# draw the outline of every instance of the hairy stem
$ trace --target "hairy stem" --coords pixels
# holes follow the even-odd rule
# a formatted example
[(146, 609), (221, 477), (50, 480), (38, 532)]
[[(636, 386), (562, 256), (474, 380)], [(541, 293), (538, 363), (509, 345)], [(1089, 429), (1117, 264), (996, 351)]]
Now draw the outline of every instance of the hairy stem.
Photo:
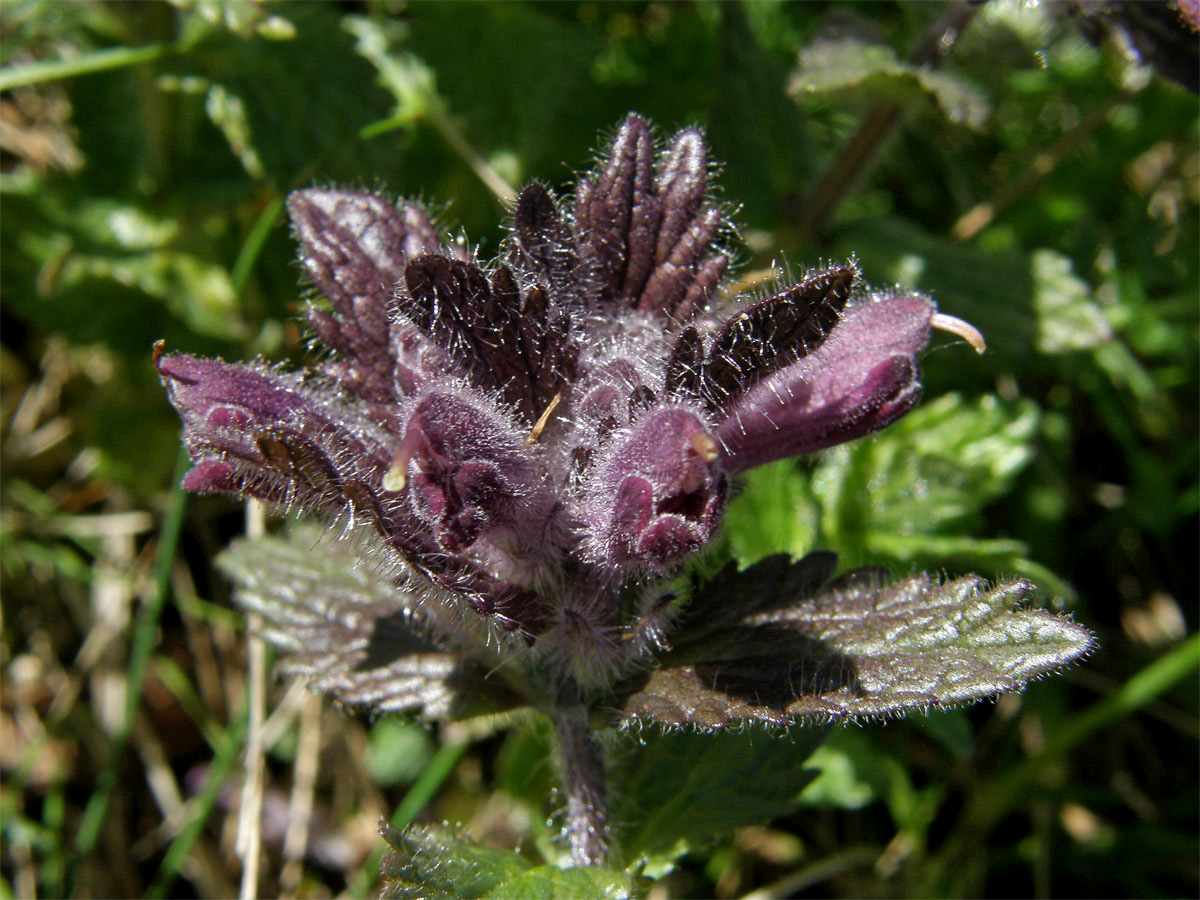
[(562, 703), (552, 714), (559, 750), (567, 806), (564, 833), (569, 845), (572, 864), (579, 866), (604, 864), (608, 849), (607, 800), (606, 776), (602, 755), (589, 726), (587, 708), (577, 700)]

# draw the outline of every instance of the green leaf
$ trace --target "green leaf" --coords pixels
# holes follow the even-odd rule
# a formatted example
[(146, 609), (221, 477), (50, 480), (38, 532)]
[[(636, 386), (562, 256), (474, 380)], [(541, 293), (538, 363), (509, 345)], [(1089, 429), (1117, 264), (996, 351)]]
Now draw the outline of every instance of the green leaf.
[(952, 393), (926, 403), (888, 430), (885, 438), (858, 442), (826, 456), (814, 472), (812, 489), (822, 507), (823, 538), (834, 539), (852, 531), (866, 535), (863, 542), (869, 550), (874, 533), (923, 534), (944, 532), (977, 523), (982, 506), (1006, 493), (1015, 477), (1030, 463), (1039, 420), (1038, 406), (1029, 400), (1003, 404), (992, 395), (970, 402)]
[(753, 730), (704, 734), (688, 730), (642, 733), (637, 744), (624, 748), (613, 768), (614, 821), (619, 849), (628, 862), (658, 857), (672, 859), (691, 847), (740, 826), (763, 823), (794, 810), (798, 796), (814, 775), (804, 764), (826, 734), (821, 728), (808, 728), (777, 736)]
[(212, 84), (206, 94), (205, 109), (212, 122), (224, 135), (232, 152), (241, 162), (247, 173), (256, 180), (264, 179), (266, 173), (259, 155), (252, 142), (252, 135), (245, 104), (239, 95), (228, 90), (223, 84)]
[(451, 900), (477, 898), (512, 900), (561, 897), (619, 900), (635, 896), (633, 880), (628, 874), (600, 867), (561, 869), (549, 865), (535, 866), (526, 858), (512, 852), (482, 847), (465, 837), (460, 828), (442, 827), (412, 827), (401, 833), (389, 827), (380, 832), (394, 851), (384, 858), (381, 873), (383, 884), (379, 897), (409, 900)]
[(754, 469), (745, 476), (741, 490), (729, 507), (726, 518), (725, 535), (736, 559), (743, 563), (752, 563), (771, 553), (785, 552), (798, 557), (812, 549), (817, 539), (819, 510), (808, 479), (795, 460), (784, 460)]
[(361, 178), (370, 171), (381, 177), (397, 171), (394, 148), (357, 140), (358, 129), (387, 115), (389, 98), (375, 83), (371, 66), (354, 52), (353, 38), (344, 28), (335, 8), (322, 4), (297, 3), (285, 5), (290, 40), (244, 40), (232, 35), (213, 37), (187, 58), (192, 74), (205, 76), (212, 84), (206, 99), (206, 111), (228, 140), (230, 148), (253, 178), (268, 178), (283, 192), (317, 178)]
[(508, 881), (532, 868), (530, 861), (512, 852), (481, 847), (464, 836), (460, 829), (447, 826), (427, 827), (413, 826), (401, 832), (386, 826), (380, 833), (393, 850), (383, 860), (381, 871), (382, 887), (379, 897), (430, 900), (448, 900), (483, 897)]
[(837, 547), (849, 560), (888, 559), (907, 565), (944, 565), (951, 560), (992, 573), (1017, 572), (1047, 583), (1055, 592), (1070, 595), (1070, 587), (1028, 559), (1029, 549), (1019, 541), (970, 537), (982, 528), (986, 505), (1005, 496), (1032, 460), (1041, 417), (1033, 401), (1002, 402), (990, 395), (971, 402), (951, 393), (927, 402), (878, 437), (852, 443), (823, 454), (808, 478), (794, 461), (776, 464), (748, 473), (745, 489), (729, 510), (729, 539), (736, 559), (750, 563), (773, 551), (800, 556), (818, 544)]
[(890, 46), (868, 43), (852, 37), (815, 40), (801, 51), (799, 66), (792, 76), (788, 91), (795, 96), (837, 92), (862, 88), (905, 96), (924, 94), (935, 100), (943, 112), (951, 121), (960, 122), (976, 129), (982, 127), (989, 112), (989, 104), (982, 92), (958, 77), (945, 72), (910, 65), (899, 60), (894, 49)]
[(1037, 348), (1042, 353), (1051, 355), (1093, 348), (1112, 339), (1113, 333), (1101, 310), (1093, 300), (1089, 286), (1075, 274), (1071, 259), (1050, 249), (1038, 249), (1031, 256), (1031, 269), (1034, 285), (1034, 308), (1038, 318)]
[[(28, 287), (14, 298), (22, 313), (48, 320), (83, 339), (107, 338), (114, 346), (125, 346), (133, 333), (161, 336), (164, 322), (163, 307), (196, 333), (223, 338), (246, 337), (246, 327), (226, 268), (204, 257), (212, 251), (182, 231), (180, 222), (152, 212), (146, 206), (99, 197), (62, 195), (53, 189), (43, 190), (37, 183), (6, 198), (6, 213), (11, 212), (15, 249), (5, 266), (27, 268), (13, 273), (18, 282), (33, 275)], [(145, 306), (162, 305), (146, 317), (134, 311), (138, 303)], [(143, 355), (152, 338), (133, 345)]]
[(495, 761), (495, 787), (526, 806), (531, 814), (531, 826), (535, 846), (545, 859), (556, 859), (562, 850), (553, 843), (560, 837), (550, 813), (560, 807), (557, 795), (561, 780), (559, 767), (556, 763), (557, 748), (552, 724), (546, 716), (532, 712), (527, 718), (508, 733)]
[(864, 730), (845, 728), (834, 730), (827, 741), (813, 753), (807, 765), (817, 774), (800, 795), (800, 802), (805, 805), (824, 806), (846, 809), (860, 809), (885, 793), (890, 772), (880, 764), (883, 754)]
[(367, 773), (376, 784), (383, 786), (413, 783), (433, 756), (433, 741), (425, 727), (396, 717), (385, 717), (377, 720), (371, 728), (364, 763)]
[[(448, 112), (466, 118), (465, 134), (485, 157), (502, 148), (543, 172), (552, 173), (562, 158), (550, 139), (580, 127), (584, 118), (580, 97), (591, 93), (592, 66), (605, 45), (599, 35), (567, 17), (559, 17), (537, 4), (473, 3), (460, 5), (423, 4), (413, 8), (411, 20), (411, 45), (435, 71), (440, 94), (446, 100)], [(499, 77), (481, 77), (481, 73), (494, 73)]]
[(509, 731), (496, 760), (496, 788), (542, 812), (558, 786), (559, 774), (554, 759), (557, 748), (552, 724), (546, 716), (538, 713), (531, 713), (524, 721)]
[(158, 59), (171, 52), (172, 48), (161, 44), (154, 44), (141, 47), (114, 47), (93, 51), (75, 59), (65, 60), (44, 60), (13, 67), (0, 74), (0, 90), (7, 91), (18, 87), (146, 63)]
[[(362, 16), (347, 16), (342, 26), (356, 38), (356, 51), (376, 68), (378, 82), (395, 100), (395, 108), (391, 117), (383, 123), (388, 129), (413, 123), (429, 113), (430, 104), (437, 99), (436, 79), (431, 69), (415, 54), (393, 51), (393, 44), (398, 43), (401, 35), (400, 23), (394, 21), (384, 22)], [(380, 123), (373, 123), (367, 136), (373, 136)]]
[(547, 898), (578, 898), (582, 900), (620, 900), (636, 896), (631, 875), (600, 867), (586, 867), (566, 869), (545, 865), (530, 870), (505, 881), (483, 896), (489, 900), (543, 900)]
[(881, 436), (837, 448), (822, 457), (812, 475), (810, 489), (818, 505), (820, 528), (816, 542), (837, 547), (850, 560), (890, 559), (904, 565), (943, 566), (950, 564), (983, 570), (992, 575), (1017, 573), (1035, 579), (1057, 594), (1072, 597), (1075, 591), (1048, 569), (1030, 560), (1030, 549), (1018, 540), (972, 537), (983, 529), (986, 505), (1007, 496), (1016, 478), (1032, 461), (1041, 418), (1037, 405), (1028, 399), (1005, 403), (990, 395), (971, 402), (951, 393), (924, 404)]
[(235, 294), (226, 267), (211, 263), (191, 254), (163, 249), (141, 254), (113, 255), (72, 254), (64, 260), (57, 290), (69, 293), (94, 280), (102, 280), (133, 288), (162, 301), (195, 332), (226, 338), (245, 338), (246, 330), (238, 314)]

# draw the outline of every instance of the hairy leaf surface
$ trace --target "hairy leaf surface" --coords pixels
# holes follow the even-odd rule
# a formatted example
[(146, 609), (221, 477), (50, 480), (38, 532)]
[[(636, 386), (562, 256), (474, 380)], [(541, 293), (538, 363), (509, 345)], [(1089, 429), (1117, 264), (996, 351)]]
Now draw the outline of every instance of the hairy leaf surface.
[(628, 749), (614, 767), (617, 837), (627, 861), (667, 854), (670, 859), (692, 846), (740, 826), (758, 823), (788, 813), (796, 807), (798, 796), (817, 773), (803, 764), (824, 738), (824, 730), (813, 726), (782, 737), (751, 731), (710, 734), (682, 731), (645, 735), (639, 744)]
[(461, 898), (491, 898), (513, 900), (554, 897), (591, 898), (598, 900), (617, 900), (634, 896), (632, 880), (627, 874), (596, 866), (563, 870), (551, 865), (535, 866), (530, 860), (515, 853), (482, 847), (469, 840), (458, 829), (443, 826), (427, 828), (415, 827), (399, 832), (389, 827), (381, 832), (393, 851), (383, 861), (381, 898), (402, 898), (406, 900), (457, 900)]
[(309, 677), (312, 690), (333, 695), (340, 702), (381, 712), (415, 712), (428, 719), (463, 716), (483, 705), (490, 707), (512, 705), (514, 701), (496, 681), (487, 679), (481, 666), (437, 647), (423, 636), (431, 625), (428, 611), (419, 610), (411, 594), (377, 575), (372, 566), (343, 546), (310, 530), (299, 530), (289, 538), (275, 536), (239, 541), (219, 557), (219, 563), (237, 585), (235, 599), (245, 610), (262, 616), (261, 636), (285, 654), (280, 666), (281, 672)]
[(829, 553), (792, 563), (782, 556), (771, 557), (739, 573), (729, 566), (703, 591), (682, 625), (675, 646), (659, 670), (627, 680), (619, 711), (623, 720), (719, 728), (748, 720), (783, 725), (797, 718), (841, 719), (955, 705), (1022, 688), (1027, 682), (1081, 658), (1094, 647), (1090, 632), (1067, 618), (1042, 610), (1017, 608), (1033, 589), (1027, 581), (1009, 581), (990, 588), (975, 575), (946, 582), (923, 573), (890, 583), (879, 569), (856, 569), (822, 586), (832, 566)]

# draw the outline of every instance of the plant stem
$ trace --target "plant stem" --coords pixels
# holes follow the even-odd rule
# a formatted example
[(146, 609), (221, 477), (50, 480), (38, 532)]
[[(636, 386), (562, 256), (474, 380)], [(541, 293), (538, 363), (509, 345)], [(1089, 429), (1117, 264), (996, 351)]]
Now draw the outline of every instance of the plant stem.
[(600, 749), (590, 729), (587, 708), (576, 698), (561, 703), (551, 714), (559, 747), (564, 788), (567, 804), (564, 834), (569, 844), (571, 863), (577, 866), (603, 865), (608, 851), (608, 815), (606, 774)]
[(17, 87), (51, 81), (141, 64), (163, 57), (176, 51), (172, 45), (157, 43), (136, 47), (120, 46), (93, 51), (72, 59), (62, 60), (43, 60), (14, 66), (0, 73), (0, 90), (9, 90)]

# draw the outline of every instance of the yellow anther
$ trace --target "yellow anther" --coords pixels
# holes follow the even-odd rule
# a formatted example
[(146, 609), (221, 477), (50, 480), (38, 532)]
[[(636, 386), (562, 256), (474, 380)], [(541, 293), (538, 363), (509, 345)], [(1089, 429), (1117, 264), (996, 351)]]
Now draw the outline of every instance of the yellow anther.
[(693, 433), (689, 440), (689, 443), (695, 453), (705, 461), (710, 463), (715, 461), (719, 455), (719, 450), (715, 440), (703, 431)]
[(561, 392), (554, 396), (533, 427), (524, 444), (527, 448), (537, 441), (547, 424), (554, 411), (559, 404), (562, 398)]
[(385, 491), (396, 493), (404, 490), (407, 482), (407, 470), (410, 456), (403, 446), (397, 452), (383, 478), (382, 486)]

